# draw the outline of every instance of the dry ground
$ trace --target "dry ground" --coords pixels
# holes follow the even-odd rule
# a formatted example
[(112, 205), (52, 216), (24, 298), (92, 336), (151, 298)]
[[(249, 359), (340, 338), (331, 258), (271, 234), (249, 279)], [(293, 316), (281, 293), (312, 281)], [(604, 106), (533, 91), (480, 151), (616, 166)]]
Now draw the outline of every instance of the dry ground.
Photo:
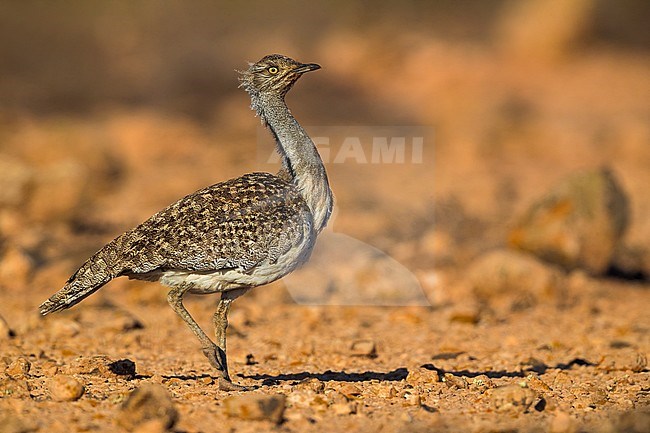
[[(119, 408), (131, 390), (148, 381), (168, 389), (181, 416), (174, 431), (385, 432), (463, 431), (482, 432), (528, 431), (575, 432), (648, 431), (650, 382), (645, 358), (650, 350), (649, 280), (591, 276), (580, 270), (562, 273), (562, 291), (518, 303), (527, 288), (479, 301), (464, 279), (468, 268), (487, 251), (505, 245), (508, 229), (528, 205), (569, 172), (608, 164), (619, 178), (631, 201), (631, 224), (623, 241), (641, 249), (640, 267), (650, 242), (650, 169), (650, 130), (647, 104), (649, 59), (603, 51), (555, 64), (520, 63), (476, 47), (406, 40), (410, 50), (388, 50), (351, 37), (330, 40), (314, 58), (327, 67), (295, 87), (288, 101), (303, 124), (324, 124), (319, 115), (341, 101), (331, 86), (345, 78), (350, 68), (381, 64), (349, 84), (384, 120), (399, 112), (399, 119), (435, 127), (435, 143), (427, 143), (422, 164), (331, 164), (328, 168), (339, 207), (332, 228), (385, 251), (417, 276), (432, 306), (309, 306), (296, 304), (281, 282), (255, 290), (233, 304), (229, 334), (230, 368), (236, 382), (260, 386), (258, 394), (285, 394), (287, 407), (281, 424), (228, 417), (222, 401), (230, 394), (216, 389), (210, 368), (188, 330), (165, 303), (165, 290), (158, 285), (116, 280), (73, 310), (41, 319), (36, 306), (61, 286), (81, 262), (104, 243), (177, 198), (200, 187), (258, 168), (255, 125), (244, 94), (222, 102), (209, 124), (148, 111), (111, 110), (88, 118), (2, 115), (0, 146), (3, 167), (0, 218), (0, 314), (14, 333), (0, 339), (0, 432), (19, 421), (34, 431), (116, 431)], [(52, 401), (48, 384), (52, 376), (69, 373), (85, 385), (84, 396), (73, 402)], [(189, 298), (188, 307), (208, 327), (215, 298)], [(126, 358), (135, 364), (135, 376), (115, 374), (104, 366)], [(350, 349), (354, 342), (373, 342), (377, 353), (366, 357)], [(318, 99), (322, 105), (302, 117), (300, 110)], [(344, 41), (348, 49), (342, 59), (336, 46)], [(401, 52), (399, 62), (387, 52)], [(399, 294), (399, 278), (392, 289)]]

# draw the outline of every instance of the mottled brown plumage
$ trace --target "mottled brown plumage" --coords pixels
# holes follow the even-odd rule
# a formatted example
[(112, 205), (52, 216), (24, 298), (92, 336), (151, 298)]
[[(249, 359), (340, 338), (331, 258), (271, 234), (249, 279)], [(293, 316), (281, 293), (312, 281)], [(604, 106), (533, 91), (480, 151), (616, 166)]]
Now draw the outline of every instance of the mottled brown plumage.
[[(220, 388), (228, 390), (243, 388), (230, 382), (227, 367), (225, 334), (230, 303), (251, 288), (274, 281), (292, 271), (308, 259), (318, 234), (324, 227), (331, 213), (332, 197), (324, 167), (313, 143), (291, 114), (284, 102), (284, 96), (302, 74), (320, 67), (313, 64), (302, 64), (281, 55), (270, 55), (260, 60), (242, 74), (241, 83), (251, 96), (251, 106), (273, 133), (283, 160), (283, 170), (277, 175), (266, 173), (252, 173), (205, 188), (185, 197), (154, 215), (142, 224), (114, 239), (90, 258), (72, 275), (63, 288), (42, 304), (40, 310), (43, 315), (71, 307), (86, 298), (114, 278), (121, 276), (159, 282), (171, 288), (168, 298), (170, 304), (201, 342), (203, 351), (220, 375)], [(182, 297), (186, 293), (223, 293), (214, 318), (217, 345), (209, 339), (183, 306)]]

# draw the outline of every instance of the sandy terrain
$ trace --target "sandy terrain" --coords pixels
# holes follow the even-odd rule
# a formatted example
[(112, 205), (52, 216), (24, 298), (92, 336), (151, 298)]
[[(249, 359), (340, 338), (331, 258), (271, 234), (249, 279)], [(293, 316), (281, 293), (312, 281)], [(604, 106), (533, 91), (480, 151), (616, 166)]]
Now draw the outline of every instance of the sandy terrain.
[[(293, 279), (254, 290), (233, 304), (228, 339), (231, 376), (239, 383), (259, 386), (250, 401), (217, 389), (213, 375), (194, 338), (166, 303), (166, 291), (160, 285), (118, 279), (70, 311), (40, 319), (36, 306), (59, 288), (83, 261), (106, 242), (183, 195), (248, 171), (274, 169), (263, 161), (272, 146), (259, 130), (243, 91), (219, 100), (209, 121), (154, 110), (117, 107), (84, 116), (3, 113), (0, 117), (0, 402), (0, 432), (165, 431), (166, 415), (178, 412), (172, 431), (385, 432), (650, 432), (650, 378), (646, 359), (650, 350), (650, 194), (649, 57), (603, 49), (539, 63), (507, 56), (498, 50), (462, 43), (442, 43), (409, 35), (386, 44), (340, 34), (324, 41), (309, 59), (325, 66), (298, 84), (287, 101), (303, 125), (425, 125), (434, 131), (425, 137), (421, 160), (401, 162), (362, 163), (354, 152), (326, 164), (338, 204), (330, 236), (343, 235), (318, 257), (319, 263), (337, 263), (323, 274), (307, 269)], [(603, 272), (563, 268), (513, 249), (508, 236), (529, 207), (570, 174), (604, 166), (612, 171), (627, 198), (629, 222)], [(160, 384), (171, 398), (171, 410), (157, 412), (150, 423), (133, 427), (142, 408), (122, 408), (133, 390), (146, 384)], [(187, 307), (208, 330), (217, 297), (189, 297)], [(500, 268), (480, 263), (496, 249), (500, 263), (519, 273), (514, 282), (501, 279)], [(235, 405), (255, 405), (266, 396), (281, 409), (261, 410), (262, 420)], [(331, 138), (330, 153), (339, 153), (344, 140)], [(345, 136), (350, 129), (326, 129), (332, 137)], [(165, 407), (164, 393), (160, 402), (151, 397), (153, 407)], [(538, 281), (554, 282), (540, 290)], [(364, 67), (366, 74), (349, 74)]]

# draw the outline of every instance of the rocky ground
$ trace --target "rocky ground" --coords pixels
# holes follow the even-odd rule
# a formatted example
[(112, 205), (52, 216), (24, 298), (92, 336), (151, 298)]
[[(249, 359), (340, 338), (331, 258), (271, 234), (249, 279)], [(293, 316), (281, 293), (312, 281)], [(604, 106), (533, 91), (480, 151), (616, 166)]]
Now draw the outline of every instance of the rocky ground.
[[(328, 115), (330, 104), (342, 104), (334, 84), (346, 80), (356, 91), (354, 112), (372, 112), (384, 123), (433, 125), (436, 139), (425, 144), (422, 163), (360, 164), (353, 159), (327, 165), (338, 205), (332, 232), (385, 252), (356, 258), (354, 249), (331, 244), (318, 263), (335, 262), (339, 254), (350, 253), (331, 272), (256, 289), (234, 303), (229, 331), (230, 370), (236, 382), (260, 387), (248, 393), (218, 391), (214, 375), (191, 334), (166, 304), (165, 290), (156, 284), (116, 280), (72, 310), (40, 319), (36, 306), (59, 288), (82, 261), (106, 242), (184, 194), (253, 169), (261, 169), (256, 126), (244, 94), (222, 102), (209, 123), (148, 110), (112, 109), (86, 117), (2, 114), (0, 122), (0, 432), (139, 431), (420, 432), (650, 432), (650, 380), (647, 363), (650, 323), (650, 195), (650, 130), (647, 104), (649, 59), (602, 50), (555, 63), (532, 63), (476, 47), (407, 39), (394, 41), (394, 50), (349, 36), (330, 39), (313, 58), (328, 67), (295, 87), (288, 101), (304, 125), (342, 121)], [(214, 297), (190, 297), (187, 306), (207, 329), (216, 301)], [(297, 301), (293, 288), (310, 281), (325, 294), (305, 304)], [(403, 297), (414, 278), (423, 298)], [(366, 292), (349, 303), (345, 290), (351, 287)], [(367, 74), (350, 78), (349, 71), (364, 67)], [(306, 109), (313, 100), (322, 101), (318, 109)], [(379, 286), (384, 299), (372, 302)]]

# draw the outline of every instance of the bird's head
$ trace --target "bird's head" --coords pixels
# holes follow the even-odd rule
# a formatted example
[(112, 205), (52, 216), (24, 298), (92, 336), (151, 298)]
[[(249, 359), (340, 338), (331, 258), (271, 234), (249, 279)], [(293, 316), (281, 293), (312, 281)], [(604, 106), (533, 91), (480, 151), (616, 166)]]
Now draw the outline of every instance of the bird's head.
[(304, 73), (320, 69), (320, 65), (312, 63), (306, 64), (298, 62), (288, 57), (277, 54), (272, 54), (264, 57), (260, 60), (250, 65), (248, 69), (244, 71), (240, 71), (240, 78), (241, 86), (252, 96), (259, 96), (265, 94), (275, 94), (283, 96), (290, 90), (293, 85)]

